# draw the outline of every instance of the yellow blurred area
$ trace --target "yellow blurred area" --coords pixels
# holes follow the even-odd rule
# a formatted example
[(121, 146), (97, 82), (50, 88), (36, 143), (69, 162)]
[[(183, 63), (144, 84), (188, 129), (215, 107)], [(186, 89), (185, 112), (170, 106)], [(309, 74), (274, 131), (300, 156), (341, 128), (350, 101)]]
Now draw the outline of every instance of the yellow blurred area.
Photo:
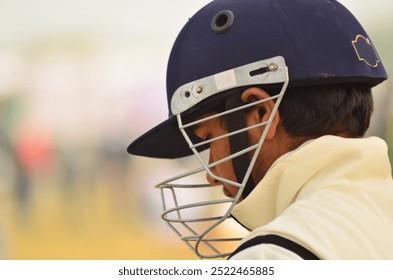
[(3, 235), (7, 242), (5, 248), (8, 252), (7, 259), (142, 259), (196, 259), (195, 255), (185, 246), (178, 241), (170, 238), (164, 239), (153, 230), (154, 226), (146, 224), (135, 213), (122, 211), (107, 189), (103, 187), (98, 188), (94, 194), (83, 189), (72, 198), (65, 198), (57, 189), (50, 186), (42, 186), (33, 197), (32, 204), (27, 213), (21, 213), (8, 197), (3, 194), (1, 200), (2, 206), (7, 205), (6, 210), (1, 213), (4, 229)]

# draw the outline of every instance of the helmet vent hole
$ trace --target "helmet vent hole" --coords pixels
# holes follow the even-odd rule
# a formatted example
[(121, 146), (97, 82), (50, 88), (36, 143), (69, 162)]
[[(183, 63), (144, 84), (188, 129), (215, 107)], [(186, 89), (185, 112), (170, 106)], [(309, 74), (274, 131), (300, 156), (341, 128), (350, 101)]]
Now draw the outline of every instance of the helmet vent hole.
[(220, 15), (216, 20), (216, 24), (218, 27), (222, 27), (226, 25), (228, 21), (228, 16), (224, 14)]
[(230, 29), (234, 22), (234, 16), (233, 12), (228, 10), (224, 10), (216, 14), (213, 18), (211, 23), (211, 27), (214, 32), (219, 34), (224, 33)]

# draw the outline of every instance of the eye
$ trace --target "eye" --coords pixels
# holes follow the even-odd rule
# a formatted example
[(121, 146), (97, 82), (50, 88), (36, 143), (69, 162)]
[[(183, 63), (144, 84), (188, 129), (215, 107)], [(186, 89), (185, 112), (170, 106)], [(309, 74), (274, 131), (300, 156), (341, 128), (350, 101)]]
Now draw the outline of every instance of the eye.
[(206, 141), (213, 138), (217, 133), (217, 128), (216, 130), (218, 119), (216, 118), (210, 119), (206, 119), (210, 116), (214, 115), (216, 113), (211, 113), (203, 115), (199, 118), (200, 122), (194, 125), (192, 131), (192, 132), (198, 139), (202, 141)]
[(196, 126), (193, 130), (192, 128), (192, 132), (196, 137), (197, 138), (201, 141), (205, 141), (206, 137), (207, 137), (207, 133), (206, 132), (201, 126), (197, 125)]
[(192, 127), (192, 132), (198, 139), (198, 140), (202, 141), (206, 141), (208, 137), (209, 133), (209, 130), (205, 123), (199, 123)]
[(207, 140), (211, 139), (211, 135), (209, 134), (207, 134), (203, 136), (202, 139), (203, 141), (207, 141)]
[(209, 140), (210, 138), (210, 134), (206, 133), (199, 133), (195, 131), (197, 130), (194, 130), (194, 134), (199, 140), (204, 141)]

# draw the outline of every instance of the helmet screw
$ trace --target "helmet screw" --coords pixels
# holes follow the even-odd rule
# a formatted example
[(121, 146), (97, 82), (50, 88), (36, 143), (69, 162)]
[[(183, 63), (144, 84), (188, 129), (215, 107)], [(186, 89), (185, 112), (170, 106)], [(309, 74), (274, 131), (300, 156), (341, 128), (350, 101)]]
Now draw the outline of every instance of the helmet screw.
[(203, 89), (201, 86), (199, 86), (196, 88), (196, 92), (199, 94), (202, 93)]
[(271, 63), (271, 65), (270, 63), (268, 67), (269, 71), (274, 71), (278, 69), (278, 68), (277, 64), (273, 63)]

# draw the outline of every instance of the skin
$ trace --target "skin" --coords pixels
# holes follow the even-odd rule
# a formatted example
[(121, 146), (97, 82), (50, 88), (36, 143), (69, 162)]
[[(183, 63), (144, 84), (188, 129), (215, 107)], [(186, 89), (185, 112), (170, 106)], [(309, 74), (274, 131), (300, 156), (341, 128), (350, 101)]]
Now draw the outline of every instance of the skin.
[[(293, 149), (293, 139), (289, 137), (282, 125), (279, 112), (277, 111), (270, 126), (258, 157), (251, 174), (252, 178), (256, 183), (262, 180), (268, 170), (277, 158)], [(194, 132), (196, 136), (204, 140), (213, 138), (228, 133), (223, 118), (214, 118), (198, 125)], [(273, 100), (270, 100), (255, 106), (247, 112), (246, 121), (247, 126), (251, 126), (268, 120), (272, 113), (275, 104)], [(210, 143), (210, 153), (209, 164), (230, 155), (230, 147), (228, 138), (224, 138)], [(231, 160), (227, 161), (212, 168), (212, 173), (217, 176), (226, 178), (236, 182), (236, 177)], [(243, 92), (241, 97), (244, 103), (248, 103), (270, 97), (266, 92), (258, 88), (253, 87), (247, 89)], [(262, 126), (248, 131), (250, 145), (258, 143), (265, 128), (266, 127)], [(229, 197), (234, 197), (238, 191), (238, 187), (232, 185), (224, 182), (223, 187), (224, 194)], [(207, 174), (207, 179), (210, 184), (215, 185), (223, 184)], [(202, 117), (206, 117), (214, 113), (203, 115)]]

